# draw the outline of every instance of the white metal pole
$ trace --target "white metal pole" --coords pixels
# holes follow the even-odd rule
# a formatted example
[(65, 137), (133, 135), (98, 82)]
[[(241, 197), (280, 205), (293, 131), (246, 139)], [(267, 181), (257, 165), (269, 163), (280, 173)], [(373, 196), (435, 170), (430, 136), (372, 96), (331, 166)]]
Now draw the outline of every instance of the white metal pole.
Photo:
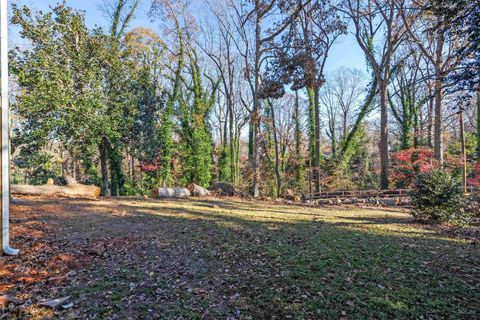
[(9, 255), (17, 255), (19, 250), (11, 248), (9, 242), (9, 226), (10, 180), (9, 130), (9, 108), (8, 75), (8, 9), (7, 0), (0, 0), (0, 29), (1, 37), (0, 41), (1, 63), (1, 122), (2, 126), (1, 131), (1, 144), (2, 148), (1, 153), (1, 224), (2, 235), (0, 243), (4, 254)]

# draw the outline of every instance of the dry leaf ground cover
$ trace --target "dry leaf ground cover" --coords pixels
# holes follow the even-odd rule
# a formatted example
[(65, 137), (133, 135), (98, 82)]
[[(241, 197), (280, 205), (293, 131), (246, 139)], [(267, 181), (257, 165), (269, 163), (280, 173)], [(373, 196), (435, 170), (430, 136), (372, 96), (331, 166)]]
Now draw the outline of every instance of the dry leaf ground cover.
[[(29, 198), (17, 200), (12, 209), (12, 234), (14, 246), (21, 249), (20, 257), (4, 257), (0, 259), (0, 295), (7, 294), (15, 301), (2, 310), (1, 319), (337, 319), (390, 319), (394, 318), (441, 319), (471, 319), (480, 316), (480, 248), (475, 239), (475, 229), (457, 236), (446, 230), (413, 224), (408, 214), (396, 211), (350, 208), (316, 208), (234, 200), (183, 200), (167, 201), (140, 199), (107, 199), (96, 201), (69, 199), (43, 199)], [(41, 307), (39, 302), (70, 296), (68, 309)]]

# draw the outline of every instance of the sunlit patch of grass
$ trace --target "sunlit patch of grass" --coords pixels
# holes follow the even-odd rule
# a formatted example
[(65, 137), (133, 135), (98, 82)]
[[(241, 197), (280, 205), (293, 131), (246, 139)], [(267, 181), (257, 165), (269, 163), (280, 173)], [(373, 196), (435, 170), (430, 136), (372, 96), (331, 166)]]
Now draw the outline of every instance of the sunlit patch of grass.
[[(435, 229), (414, 224), (408, 212), (377, 209), (347, 208), (322, 208), (233, 200), (127, 200), (104, 203), (110, 208), (95, 210), (97, 223), (105, 227), (99, 232), (89, 233), (91, 237), (121, 237), (131, 233), (136, 234), (131, 247), (108, 247), (108, 256), (97, 259), (89, 271), (86, 284), (79, 289), (71, 288), (69, 295), (86, 297), (88, 301), (96, 301), (87, 313), (97, 313), (103, 317), (134, 318), (153, 313), (151, 318), (274, 319), (369, 319), (468, 318), (480, 312), (480, 292), (478, 285), (480, 274), (480, 248), (468, 241), (449, 237)], [(125, 217), (112, 214), (112, 206), (129, 212)], [(85, 218), (70, 221), (73, 227), (79, 228)]]
[(441, 239), (448, 241), (462, 242), (463, 240), (439, 236), (435, 231), (419, 228), (408, 223), (412, 219), (407, 212), (389, 212), (378, 209), (340, 209), (277, 205), (276, 204), (260, 203), (251, 204), (243, 201), (232, 201), (226, 208), (219, 203), (218, 207), (206, 206), (204, 202), (185, 200), (177, 200), (172, 207), (172, 201), (158, 201), (150, 202), (146, 205), (137, 202), (134, 206), (142, 207), (141, 212), (166, 217), (175, 217), (181, 219), (189, 219), (214, 220), (220, 226), (236, 229), (243, 228), (240, 224), (224, 220), (235, 219), (246, 222), (263, 223), (269, 230), (277, 230), (281, 228), (278, 224), (323, 223), (353, 231), (356, 230), (378, 235), (407, 236), (405, 237)]

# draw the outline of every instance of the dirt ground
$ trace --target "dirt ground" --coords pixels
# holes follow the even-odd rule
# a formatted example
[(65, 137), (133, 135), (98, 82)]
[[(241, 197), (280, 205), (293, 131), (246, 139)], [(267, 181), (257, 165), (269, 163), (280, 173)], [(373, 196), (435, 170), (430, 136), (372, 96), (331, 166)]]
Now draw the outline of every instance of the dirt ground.
[[(444, 318), (467, 319), (480, 316), (480, 251), (477, 228), (466, 230), (415, 225), (407, 213), (394, 210), (321, 208), (244, 201), (235, 199), (177, 200), (173, 201), (129, 198), (93, 200), (69, 199), (21, 198), (14, 201), (11, 214), (12, 246), (21, 250), (19, 257), (0, 257), (0, 295), (8, 295), (9, 299), (2, 308), (0, 319), (273, 319)], [(42, 302), (65, 297), (69, 298), (54, 308), (42, 306)]]

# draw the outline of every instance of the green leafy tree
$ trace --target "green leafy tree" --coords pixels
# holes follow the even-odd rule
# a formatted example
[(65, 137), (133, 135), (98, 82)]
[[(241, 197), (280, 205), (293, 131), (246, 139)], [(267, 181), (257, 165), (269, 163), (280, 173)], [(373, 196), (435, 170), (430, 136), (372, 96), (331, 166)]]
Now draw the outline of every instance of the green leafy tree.
[[(134, 116), (132, 129), (130, 133), (129, 142), (132, 155), (136, 157), (142, 165), (146, 165), (153, 166), (154, 171), (146, 171), (155, 184), (160, 184), (160, 169), (158, 165), (161, 149), (161, 144), (160, 135), (162, 114), (165, 110), (166, 90), (162, 83), (165, 72), (165, 44), (152, 30), (144, 28), (137, 28), (127, 33), (125, 38), (125, 42), (131, 52), (129, 61), (132, 65), (132, 72), (130, 77), (132, 78), (132, 90), (135, 94), (134, 98), (136, 111)], [(132, 184), (135, 184), (134, 177), (132, 177)]]
[[(134, 111), (132, 108), (135, 97), (130, 90), (124, 90), (132, 85), (130, 76), (132, 72), (131, 64), (126, 63), (129, 51), (124, 49), (125, 47), (122, 42), (127, 29), (133, 19), (140, 0), (112, 0), (109, 7), (104, 11), (111, 16), (109, 35), (105, 35), (104, 48), (103, 46), (104, 94), (107, 99), (107, 109), (110, 116), (108, 119), (111, 129), (108, 133), (102, 140), (102, 149), (107, 151), (110, 164), (111, 178), (110, 189), (110, 193), (115, 196), (124, 195), (124, 189), (125, 177), (122, 170), (124, 150), (127, 142), (126, 139), (129, 133), (133, 123)], [(106, 169), (102, 168), (102, 176), (104, 193), (108, 193), (107, 182)], [(105, 159), (101, 159), (102, 167), (105, 162)], [(105, 153), (101, 153), (101, 158), (104, 158)]]
[(20, 119), (14, 133), (14, 148), (28, 148), (30, 153), (38, 152), (51, 141), (62, 144), (72, 155), (79, 154), (73, 150), (81, 150), (80, 154), (88, 154), (94, 147), (100, 145), (101, 137), (107, 134), (103, 124), (108, 122), (105, 99), (102, 84), (103, 72), (101, 58), (104, 39), (96, 33), (90, 32), (86, 26), (83, 14), (63, 5), (58, 5), (48, 13), (34, 13), (27, 7), (13, 7), (13, 23), (20, 27), (21, 36), (30, 41), (31, 45), (28, 49), (17, 49), (11, 52), (12, 72), (16, 78), (19, 89), (13, 105), (13, 111)]
[(180, 114), (182, 145), (182, 159), (183, 179), (189, 183), (195, 183), (203, 186), (207, 186), (211, 183), (212, 159), (213, 153), (212, 149), (213, 143), (208, 122), (208, 118), (215, 102), (215, 98), (219, 82), (211, 80), (212, 84), (210, 88), (204, 86), (203, 77), (199, 62), (197, 53), (194, 49), (190, 49), (188, 53), (189, 61), (188, 73), (190, 77), (190, 82), (185, 81), (189, 94), (184, 94), (181, 99), (180, 106)]
[(60, 4), (47, 13), (34, 13), (27, 7), (14, 7), (13, 23), (20, 27), (22, 37), (29, 40), (31, 45), (28, 49), (12, 51), (12, 69), (20, 89), (15, 101), (14, 110), (21, 118), (16, 140), (17, 144), (35, 146), (38, 150), (52, 140), (64, 146), (71, 156), (85, 158), (92, 155), (92, 149), (98, 150), (102, 175), (102, 187), (104, 194), (109, 194), (108, 160), (112, 174), (112, 194), (121, 195), (124, 179), (122, 169), (123, 152), (125, 144), (125, 138), (131, 127), (133, 117), (131, 92), (124, 89), (130, 86), (129, 65), (125, 63), (126, 53), (121, 42), (121, 37), (131, 18), (120, 16), (120, 27), (113, 29), (111, 35), (105, 35), (101, 29), (90, 30), (86, 27), (84, 14)]

